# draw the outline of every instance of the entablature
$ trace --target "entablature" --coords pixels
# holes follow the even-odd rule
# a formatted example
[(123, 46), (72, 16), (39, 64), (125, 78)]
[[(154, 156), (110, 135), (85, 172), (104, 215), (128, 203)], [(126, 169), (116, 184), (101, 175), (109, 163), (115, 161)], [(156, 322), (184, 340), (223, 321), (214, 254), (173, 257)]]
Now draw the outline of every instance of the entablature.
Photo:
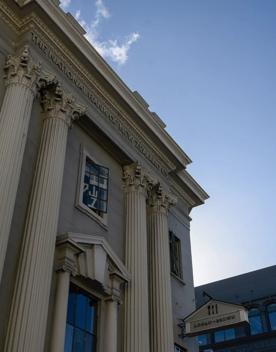
[[(208, 196), (195, 182), (191, 182), (192, 178), (187, 176), (184, 181), (179, 175), (191, 161), (165, 130), (163, 125), (133, 93), (102, 58), (83, 36), (82, 32), (76, 29), (68, 15), (57, 6), (57, 2), (41, 0), (22, 1), (10, 0), (6, 1), (0, 0), (3, 5), (1, 9), (1, 17), (5, 17), (5, 21), (12, 25), (20, 38), (20, 43), (28, 41), (35, 51), (52, 65), (70, 83), (74, 85), (76, 89), (99, 113), (98, 120), (88, 109), (87, 118), (97, 125), (100, 119), (104, 120), (105, 126), (109, 125), (114, 130), (121, 140), (140, 155), (140, 161), (146, 159), (151, 165), (157, 174), (161, 175), (163, 179), (167, 179), (179, 189), (182, 185), (190, 190), (185, 191), (192, 199), (188, 201), (191, 207), (203, 203)], [(129, 155), (126, 159), (138, 159)]]

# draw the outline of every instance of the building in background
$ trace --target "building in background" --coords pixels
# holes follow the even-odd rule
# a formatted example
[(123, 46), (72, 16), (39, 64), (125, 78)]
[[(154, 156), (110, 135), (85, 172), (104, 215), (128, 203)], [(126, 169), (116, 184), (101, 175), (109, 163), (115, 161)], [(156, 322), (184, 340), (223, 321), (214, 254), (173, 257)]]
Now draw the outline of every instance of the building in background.
[(1, 309), (0, 330), (0, 351), (7, 352), (138, 352), (199, 351), (194, 339), (180, 339), (179, 320), (195, 309), (190, 240), (190, 213), (193, 208), (204, 203), (208, 196), (187, 171), (190, 159), (168, 134), (162, 121), (139, 94), (130, 90), (100, 56), (85, 38), (83, 29), (70, 14), (63, 13), (57, 0), (0, 0), (0, 69), (1, 73), (0, 96), (0, 294)]
[(207, 294), (216, 299), (242, 305), (248, 309), (249, 323), (245, 326), (222, 329), (198, 336), (198, 342), (200, 347), (200, 351), (229, 352), (276, 352), (276, 265), (263, 269), (200, 286), (195, 288), (196, 296), (196, 303), (197, 307), (201, 306), (206, 300)]

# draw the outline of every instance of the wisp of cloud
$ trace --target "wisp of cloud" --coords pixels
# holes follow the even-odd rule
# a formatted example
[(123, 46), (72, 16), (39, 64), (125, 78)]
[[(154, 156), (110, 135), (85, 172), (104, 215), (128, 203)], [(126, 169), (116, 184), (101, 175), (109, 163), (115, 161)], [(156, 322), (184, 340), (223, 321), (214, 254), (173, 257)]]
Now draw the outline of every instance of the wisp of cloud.
[[(77, 10), (74, 16), (81, 26), (85, 29), (86, 33), (85, 37), (89, 41), (102, 57), (109, 59), (117, 64), (122, 65), (126, 63), (128, 59), (128, 54), (131, 47), (133, 43), (134, 43), (140, 38), (140, 34), (138, 32), (134, 32), (128, 35), (122, 40), (117, 39), (113, 40), (109, 39), (110, 40), (101, 41), (99, 38), (99, 33), (98, 28), (100, 23), (104, 20), (110, 19), (111, 15), (109, 11), (105, 5), (102, 0), (96, 0), (95, 2), (96, 12), (94, 17), (90, 24), (87, 23), (82, 16), (80, 10)], [(61, 7), (64, 9), (68, 8), (72, 0), (62, 0), (61, 3)]]

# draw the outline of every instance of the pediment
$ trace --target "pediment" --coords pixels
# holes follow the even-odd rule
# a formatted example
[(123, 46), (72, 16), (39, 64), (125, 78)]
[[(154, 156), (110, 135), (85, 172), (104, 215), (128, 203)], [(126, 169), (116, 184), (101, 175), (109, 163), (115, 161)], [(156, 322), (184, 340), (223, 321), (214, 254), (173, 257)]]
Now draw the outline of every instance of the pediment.
[(248, 313), (246, 308), (240, 305), (230, 303), (222, 301), (212, 299), (197, 309), (183, 320), (185, 320), (186, 331), (187, 335), (198, 335), (204, 332), (211, 330), (228, 327), (248, 322)]
[(77, 255), (74, 256), (74, 265), (75, 271), (74, 275), (90, 280), (95, 283), (107, 294), (111, 291), (113, 286), (114, 286), (113, 279), (116, 276), (117, 281), (124, 282), (130, 282), (130, 274), (124, 265), (103, 236), (74, 233), (68, 233), (65, 235), (58, 236), (57, 241), (57, 248), (65, 245), (70, 242), (70, 246), (75, 246), (78, 250)]

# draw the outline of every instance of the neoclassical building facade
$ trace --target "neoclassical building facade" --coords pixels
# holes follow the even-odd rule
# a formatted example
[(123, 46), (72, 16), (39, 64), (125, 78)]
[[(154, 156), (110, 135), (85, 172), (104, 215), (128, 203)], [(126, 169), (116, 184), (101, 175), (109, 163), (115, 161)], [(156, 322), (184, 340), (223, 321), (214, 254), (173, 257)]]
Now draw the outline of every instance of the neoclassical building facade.
[(190, 242), (190, 212), (194, 207), (204, 203), (208, 196), (186, 170), (191, 160), (167, 133), (163, 122), (149, 107), (139, 93), (131, 91), (85, 39), (83, 30), (71, 15), (63, 12), (55, 0), (0, 0), (0, 68), (1, 72), (0, 99), (0, 284), (1, 317), (0, 322), (0, 350), (6, 352), (149, 352), (198, 351), (194, 340), (180, 338), (179, 321), (195, 309)]

